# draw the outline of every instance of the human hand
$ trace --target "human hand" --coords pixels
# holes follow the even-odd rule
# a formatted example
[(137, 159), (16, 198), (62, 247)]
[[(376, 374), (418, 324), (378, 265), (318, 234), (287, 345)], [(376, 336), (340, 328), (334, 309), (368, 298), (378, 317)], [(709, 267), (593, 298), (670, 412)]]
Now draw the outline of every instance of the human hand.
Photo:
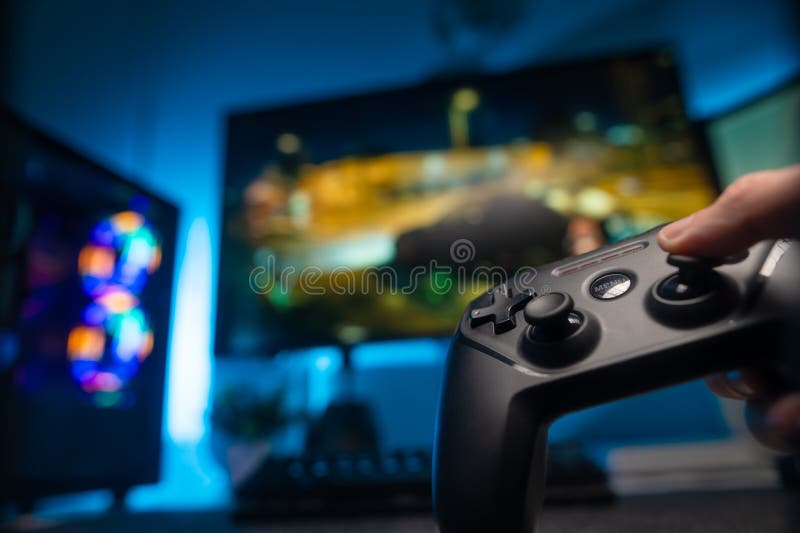
[[(800, 164), (781, 169), (756, 172), (743, 176), (728, 187), (712, 205), (664, 227), (658, 234), (659, 245), (669, 253), (712, 257), (732, 255), (743, 251), (759, 241), (772, 238), (800, 237)], [(800, 392), (776, 394), (775, 387), (769, 376), (755, 369), (745, 369), (734, 372), (706, 377), (709, 388), (719, 396), (747, 401), (747, 422), (755, 437), (763, 443), (780, 451), (800, 451)]]

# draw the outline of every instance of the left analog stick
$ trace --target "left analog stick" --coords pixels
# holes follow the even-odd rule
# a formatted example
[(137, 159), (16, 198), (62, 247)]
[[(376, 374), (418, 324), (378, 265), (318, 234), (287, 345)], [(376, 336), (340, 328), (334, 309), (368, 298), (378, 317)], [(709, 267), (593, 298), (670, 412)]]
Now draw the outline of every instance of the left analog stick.
[(543, 295), (528, 302), (524, 309), (523, 314), (526, 322), (532, 326), (531, 338), (540, 341), (556, 341), (568, 337), (581, 326), (581, 316), (573, 312), (574, 306), (573, 300), (568, 294), (556, 292)]
[(573, 299), (566, 293), (554, 292), (537, 297), (526, 304), (523, 315), (529, 326), (522, 340), (522, 348), (531, 362), (540, 367), (553, 369), (560, 368), (573, 364), (585, 357), (595, 347), (600, 335), (600, 329), (597, 320), (588, 312), (575, 310)]

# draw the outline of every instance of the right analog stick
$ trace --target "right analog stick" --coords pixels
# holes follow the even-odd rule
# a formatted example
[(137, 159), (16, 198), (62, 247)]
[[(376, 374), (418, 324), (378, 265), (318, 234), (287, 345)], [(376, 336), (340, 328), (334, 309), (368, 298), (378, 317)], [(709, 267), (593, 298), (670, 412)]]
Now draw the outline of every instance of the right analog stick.
[(678, 268), (677, 272), (670, 275), (653, 286), (647, 300), (647, 308), (653, 317), (666, 324), (679, 327), (690, 327), (702, 325), (717, 319), (731, 309), (735, 301), (735, 290), (722, 274), (716, 272), (715, 267), (740, 261), (744, 256), (721, 258), (707, 258), (668, 254), (667, 263)]
[(713, 268), (725, 262), (721, 259), (692, 257), (674, 254), (668, 254), (667, 263), (678, 268), (678, 272), (664, 280), (657, 289), (660, 296), (667, 300), (688, 300), (700, 297), (714, 289), (717, 274)]

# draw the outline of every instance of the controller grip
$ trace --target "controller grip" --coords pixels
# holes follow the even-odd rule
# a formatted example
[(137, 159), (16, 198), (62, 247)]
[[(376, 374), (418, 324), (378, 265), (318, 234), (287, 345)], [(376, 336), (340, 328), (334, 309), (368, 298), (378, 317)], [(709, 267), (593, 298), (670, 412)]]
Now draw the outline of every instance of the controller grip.
[(514, 533), (531, 532), (543, 498), (546, 460), (547, 428), (546, 418), (533, 407), (537, 403), (526, 397), (525, 389), (531, 386), (531, 379), (509, 366), (465, 344), (459, 334), (454, 342), (448, 357), (436, 428), (433, 488), (434, 506), (441, 533), (465, 533), (495, 531)]

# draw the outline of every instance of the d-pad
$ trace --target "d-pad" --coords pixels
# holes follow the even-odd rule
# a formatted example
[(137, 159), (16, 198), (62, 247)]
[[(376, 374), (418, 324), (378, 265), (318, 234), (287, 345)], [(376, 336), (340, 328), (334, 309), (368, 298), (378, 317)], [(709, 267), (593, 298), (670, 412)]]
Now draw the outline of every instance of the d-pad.
[(516, 324), (514, 314), (524, 307), (535, 295), (534, 290), (525, 290), (516, 294), (505, 283), (490, 291), (491, 302), (488, 306), (472, 310), (470, 314), (470, 325), (474, 328), (488, 322), (492, 322), (494, 334), (499, 334), (513, 329)]

